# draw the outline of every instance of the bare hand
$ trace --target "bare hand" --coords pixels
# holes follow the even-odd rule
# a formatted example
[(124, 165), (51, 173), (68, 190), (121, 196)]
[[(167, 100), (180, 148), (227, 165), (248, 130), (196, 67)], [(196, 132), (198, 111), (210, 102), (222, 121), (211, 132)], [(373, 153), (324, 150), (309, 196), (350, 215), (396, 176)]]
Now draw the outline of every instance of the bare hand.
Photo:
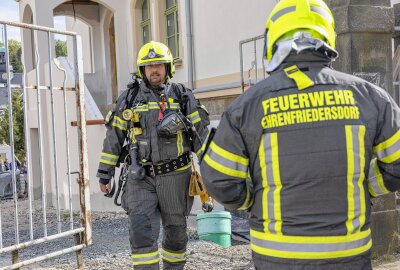
[(99, 183), (99, 185), (101, 192), (106, 193), (104, 194), (108, 194), (111, 190), (111, 181), (106, 185)]

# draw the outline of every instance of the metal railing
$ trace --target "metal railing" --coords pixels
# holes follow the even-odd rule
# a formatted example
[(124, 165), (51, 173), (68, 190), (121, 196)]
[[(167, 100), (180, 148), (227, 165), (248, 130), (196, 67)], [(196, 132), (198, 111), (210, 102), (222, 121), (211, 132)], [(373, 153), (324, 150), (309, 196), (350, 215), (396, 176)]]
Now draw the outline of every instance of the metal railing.
[[(257, 54), (258, 50), (257, 43), (257, 41), (262, 40), (264, 40), (264, 35), (260, 35), (255, 37), (243, 40), (239, 42), (240, 63), (240, 67), (241, 81), (242, 92), (244, 92), (245, 86), (250, 86), (258, 82), (258, 64), (259, 62)], [(253, 61), (251, 62), (251, 66), (249, 70), (248, 71), (248, 82), (249, 83), (245, 84), (244, 71), (244, 50), (243, 52), (244, 45), (249, 44), (249, 43), (253, 45), (253, 51), (252, 49), (253, 57)], [(262, 76), (264, 80), (266, 76), (266, 70), (263, 55), (261, 57), (262, 72)], [(254, 70), (255, 81), (251, 79), (251, 71)], [(263, 47), (261, 50), (263, 51)]]
[[(13, 211), (7, 208), (7, 200), (1, 200), (0, 209), (0, 255), (11, 253), (12, 264), (6, 266), (0, 265), (0, 270), (11, 269), (19, 269), (20, 267), (72, 252), (77, 252), (78, 269), (83, 269), (82, 249), (92, 243), (92, 236), (88, 163), (83, 73), (82, 50), (81, 38), (76, 33), (21, 23), (0, 21), (0, 25), (4, 30), (4, 37), (7, 81), (6, 86), (8, 94), (8, 117), (12, 166), (11, 167)], [(24, 56), (22, 56), (23, 72), (22, 85), (11, 85), (10, 58), (8, 44), (8, 30), (9, 26), (31, 31), (34, 35), (34, 41), (31, 48), (34, 53), (34, 76), (36, 80), (36, 86), (27, 86), (27, 75)], [(27, 167), (27, 190), (28, 198), (24, 200), (19, 199), (18, 182), (16, 163), (12, 96), (16, 88), (22, 90), (24, 114), (24, 133)], [(66, 87), (67, 75), (65, 71), (53, 56), (54, 42), (54, 33), (72, 37), (74, 46), (74, 64), (75, 85), (73, 89)], [(20, 261), (19, 251), (28, 248), (70, 236), (74, 236), (75, 244), (71, 247), (52, 252), (47, 252), (43, 255)], [(80, 206), (80, 222), (74, 221), (73, 204), (73, 183), (70, 176), (74, 173), (78, 173), (78, 178)], [(67, 97), (71, 90), (75, 92), (76, 106), (76, 118), (77, 128), (71, 126), (69, 120), (71, 116), (68, 111)], [(38, 41), (38, 33), (47, 33), (47, 56), (40, 55), (38, 43), (44, 40)], [(57, 69), (64, 74), (63, 86), (54, 87), (53, 61)], [(14, 220), (12, 228), (3, 227), (2, 215), (12, 215)], [(30, 123), (37, 121), (37, 142), (31, 136), (31, 128)], [(28, 98), (36, 95), (36, 116), (27, 109), (35, 102)], [(37, 173), (34, 179), (32, 160), (38, 160), (39, 168), (35, 168)], [(71, 172), (71, 158), (79, 161), (75, 166), (75, 172)], [(27, 213), (21, 213), (18, 207), (27, 203)], [(39, 232), (34, 220), (41, 218), (40, 226), (43, 232)], [(60, 201), (61, 196), (68, 198), (63, 210)], [(76, 131), (76, 141), (71, 141), (70, 130)], [(75, 155), (71, 157), (71, 144), (77, 145)], [(28, 216), (28, 221), (24, 223), (19, 217), (23, 214)], [(57, 114), (62, 109), (64, 117), (55, 119)], [(40, 72), (47, 73), (48, 85), (43, 81), (44, 75)], [(51, 226), (51, 218), (55, 215), (55, 228)], [(56, 128), (56, 123), (62, 122), (64, 131), (60, 130), (60, 124)], [(62, 218), (63, 211), (68, 212), (68, 218)], [(62, 91), (62, 97), (55, 95), (55, 91)], [(50, 101), (50, 112), (43, 110), (49, 107), (46, 101)], [(52, 200), (55, 209), (49, 212)], [(61, 174), (60, 168), (66, 168), (66, 173)], [(35, 195), (34, 186), (41, 191)], [(62, 105), (55, 109), (55, 102)], [(61, 143), (58, 137), (66, 138)], [(65, 151), (60, 151), (62, 143)], [(14, 228), (14, 236), (9, 232)], [(44, 68), (47, 62), (48, 70)], [(49, 193), (48, 186), (52, 187)]]

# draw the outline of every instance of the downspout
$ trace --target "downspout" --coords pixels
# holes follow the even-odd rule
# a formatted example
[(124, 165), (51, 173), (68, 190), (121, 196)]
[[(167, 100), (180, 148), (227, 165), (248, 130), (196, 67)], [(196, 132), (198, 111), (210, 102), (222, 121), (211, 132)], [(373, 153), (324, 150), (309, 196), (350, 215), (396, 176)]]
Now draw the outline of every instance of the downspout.
[(189, 89), (193, 89), (193, 44), (192, 27), (191, 22), (192, 18), (191, 7), (191, 0), (185, 0), (186, 23), (186, 27), (187, 45), (187, 53), (188, 73), (188, 85)]

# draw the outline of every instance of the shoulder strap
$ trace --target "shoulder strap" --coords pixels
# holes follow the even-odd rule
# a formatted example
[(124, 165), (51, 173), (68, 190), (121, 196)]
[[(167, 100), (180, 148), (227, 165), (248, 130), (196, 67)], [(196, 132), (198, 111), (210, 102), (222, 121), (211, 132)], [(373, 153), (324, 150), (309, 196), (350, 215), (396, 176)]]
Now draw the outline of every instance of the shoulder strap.
[[(125, 104), (126, 104), (128, 108), (132, 107), (134, 101), (136, 97), (139, 92), (140, 86), (139, 88), (139, 84), (132, 84), (132, 83), (128, 85), (129, 89), (129, 91), (126, 97), (125, 98)], [(130, 99), (129, 97), (130, 95)]]

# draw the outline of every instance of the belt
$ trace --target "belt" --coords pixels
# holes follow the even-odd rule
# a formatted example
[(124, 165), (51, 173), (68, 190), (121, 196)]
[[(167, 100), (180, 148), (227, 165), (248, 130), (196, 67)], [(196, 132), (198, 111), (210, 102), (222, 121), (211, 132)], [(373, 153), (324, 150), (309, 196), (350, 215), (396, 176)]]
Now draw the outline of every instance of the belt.
[(171, 172), (172, 172), (183, 167), (187, 165), (192, 161), (188, 152), (186, 152), (180, 156), (176, 159), (157, 165), (152, 164), (150, 165), (145, 165), (143, 166), (146, 172), (146, 174), (152, 177), (165, 174)]

